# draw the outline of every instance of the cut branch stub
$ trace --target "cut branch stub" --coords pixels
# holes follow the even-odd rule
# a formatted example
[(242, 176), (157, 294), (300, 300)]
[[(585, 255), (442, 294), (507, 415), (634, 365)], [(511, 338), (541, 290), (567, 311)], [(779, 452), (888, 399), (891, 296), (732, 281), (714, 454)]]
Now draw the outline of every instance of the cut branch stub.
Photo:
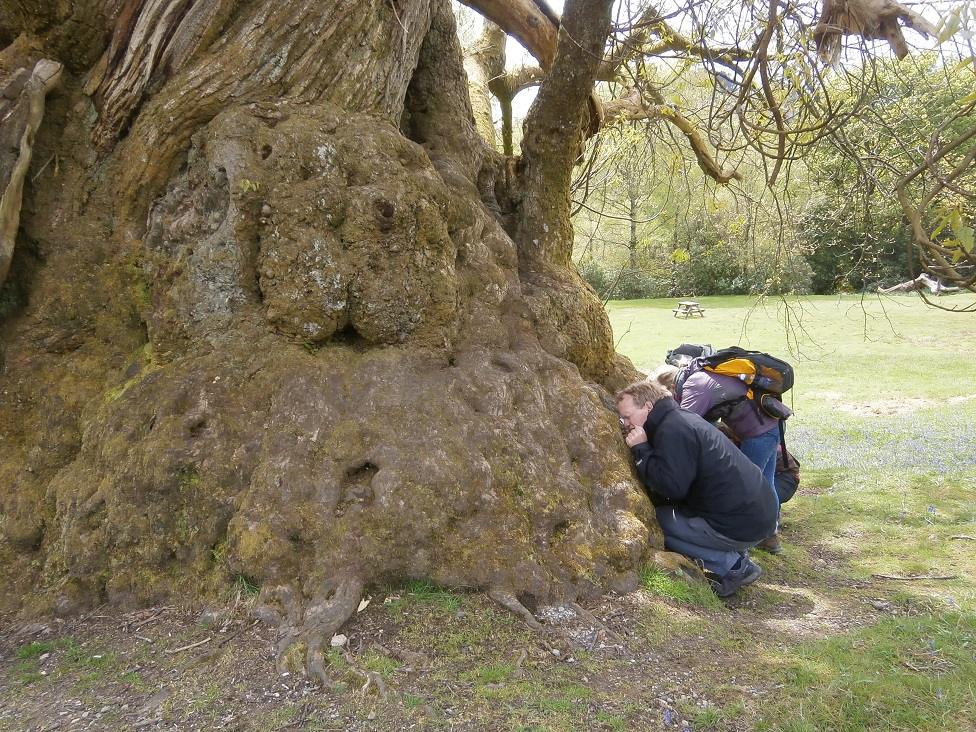
[(555, 57), (559, 24), (559, 18), (543, 0), (462, 0), (464, 4), (480, 13), (520, 41), (525, 47), (540, 63), (544, 70), (549, 70)]
[(831, 63), (836, 62), (841, 53), (842, 37), (846, 35), (857, 35), (867, 40), (886, 40), (899, 60), (908, 55), (908, 47), (898, 21), (906, 27), (914, 29), (924, 36), (937, 33), (935, 27), (924, 18), (904, 5), (893, 0), (825, 0), (822, 13), (814, 32), (814, 40), (821, 58)]
[[(9, 271), (19, 225), (24, 181), (32, 158), (34, 138), (43, 117), (46, 94), (59, 83), (63, 68), (61, 64), (47, 59), (40, 59), (30, 71), (25, 67), (20, 68), (8, 77), (0, 87), (0, 139), (3, 143), (3, 156), (0, 160), (0, 184), (3, 188), (0, 204), (0, 285), (4, 282)], [(5, 150), (11, 150), (15, 153), (9, 159)]]

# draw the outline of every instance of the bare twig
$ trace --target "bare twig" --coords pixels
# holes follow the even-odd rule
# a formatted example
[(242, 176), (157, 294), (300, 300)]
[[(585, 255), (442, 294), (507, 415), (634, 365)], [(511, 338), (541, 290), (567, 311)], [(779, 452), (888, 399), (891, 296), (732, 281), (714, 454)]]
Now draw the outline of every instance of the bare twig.
[[(32, 177), (30, 182), (34, 183), (40, 176), (51, 162), (57, 158), (57, 153), (53, 153), (48, 159)], [(55, 168), (55, 174), (58, 170), (58, 166), (56, 163)]]
[(905, 576), (881, 574), (874, 573), (871, 576), (875, 578), (902, 581), (915, 581), (938, 580), (950, 580), (957, 579), (959, 575), (911, 575)]
[(255, 619), (250, 625), (244, 626), (223, 638), (217, 645), (218, 648), (222, 647), (231, 640), (244, 632), (253, 628), (261, 621)]
[(200, 641), (174, 649), (164, 649), (164, 653), (171, 654), (175, 654), (198, 647), (207, 643), (211, 641), (213, 637), (208, 637)]
[[(620, 343), (623, 339), (631, 330), (633, 321), (631, 320), (628, 324), (627, 328), (620, 336), (617, 340), (614, 345), (615, 350), (618, 348)], [(617, 282), (622, 274), (623, 270), (618, 273), (617, 279), (614, 283), (610, 290), (611, 293), (615, 288)], [(610, 298), (608, 293), (607, 298), (603, 302), (605, 307)]]
[(148, 618), (132, 625), (131, 629), (136, 630), (149, 623), (154, 621), (158, 619), (171, 608), (167, 606), (161, 608), (154, 614)]

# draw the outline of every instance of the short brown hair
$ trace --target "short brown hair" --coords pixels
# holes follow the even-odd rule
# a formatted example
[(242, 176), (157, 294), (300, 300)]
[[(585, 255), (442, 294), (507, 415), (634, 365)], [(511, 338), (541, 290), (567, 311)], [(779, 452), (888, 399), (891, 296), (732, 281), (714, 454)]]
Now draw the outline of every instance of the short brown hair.
[(654, 404), (661, 399), (672, 395), (667, 388), (658, 382), (643, 381), (633, 383), (621, 390), (616, 395), (616, 402), (618, 403), (626, 396), (630, 396), (637, 407), (641, 408), (648, 404)]

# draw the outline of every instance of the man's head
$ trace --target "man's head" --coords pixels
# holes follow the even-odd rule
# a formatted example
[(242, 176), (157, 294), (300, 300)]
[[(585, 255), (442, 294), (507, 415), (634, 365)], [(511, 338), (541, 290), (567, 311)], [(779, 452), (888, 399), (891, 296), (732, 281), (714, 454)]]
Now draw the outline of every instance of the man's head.
[(647, 378), (647, 382), (662, 384), (673, 396), (675, 391), (675, 380), (681, 368), (668, 364), (663, 364), (655, 369)]
[(659, 382), (644, 381), (631, 384), (616, 394), (616, 407), (624, 427), (628, 429), (635, 427), (643, 427), (648, 415), (656, 402), (663, 398), (670, 397), (670, 392)]

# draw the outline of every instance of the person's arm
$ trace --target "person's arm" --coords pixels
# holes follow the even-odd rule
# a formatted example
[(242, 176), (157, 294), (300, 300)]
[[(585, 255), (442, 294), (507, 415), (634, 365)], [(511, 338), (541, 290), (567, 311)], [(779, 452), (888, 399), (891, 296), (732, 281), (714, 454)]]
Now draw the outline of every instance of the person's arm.
[(648, 490), (661, 497), (671, 501), (680, 501), (686, 497), (691, 484), (696, 477), (698, 461), (696, 436), (681, 423), (669, 426), (669, 431), (656, 437), (656, 447), (652, 447), (648, 442), (641, 442), (631, 447), (636, 469), (643, 484)]

